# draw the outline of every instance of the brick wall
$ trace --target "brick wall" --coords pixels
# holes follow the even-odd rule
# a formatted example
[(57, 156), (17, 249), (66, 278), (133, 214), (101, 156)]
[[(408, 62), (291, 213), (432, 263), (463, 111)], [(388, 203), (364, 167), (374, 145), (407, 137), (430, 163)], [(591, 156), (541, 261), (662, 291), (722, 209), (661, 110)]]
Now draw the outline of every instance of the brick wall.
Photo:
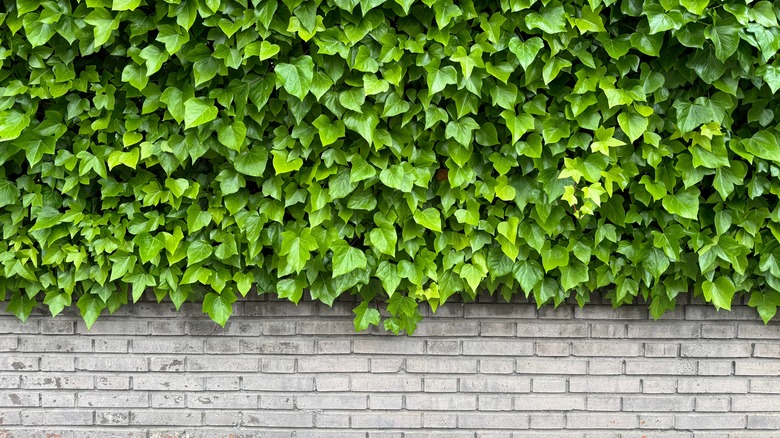
[(763, 326), (753, 310), (737, 304), (731, 314), (696, 304), (682, 306), (659, 322), (649, 321), (645, 307), (616, 308), (605, 305), (535, 309), (530, 303), (498, 304), (484, 301), (470, 304), (449, 303), (434, 317), (426, 318), (413, 337), (393, 337), (379, 331), (355, 335), (351, 324), (351, 303), (338, 303), (332, 308), (308, 302), (297, 305), (272, 301), (248, 301), (237, 304), (235, 317), (221, 330), (191, 306), (176, 314), (166, 304), (140, 303), (100, 320), (89, 332), (76, 316), (32, 316), (25, 325), (4, 314), (0, 318), (0, 437), (161, 437), (165, 436), (232, 437), (515, 437), (670, 437), (779, 436), (780, 422), (780, 325)]

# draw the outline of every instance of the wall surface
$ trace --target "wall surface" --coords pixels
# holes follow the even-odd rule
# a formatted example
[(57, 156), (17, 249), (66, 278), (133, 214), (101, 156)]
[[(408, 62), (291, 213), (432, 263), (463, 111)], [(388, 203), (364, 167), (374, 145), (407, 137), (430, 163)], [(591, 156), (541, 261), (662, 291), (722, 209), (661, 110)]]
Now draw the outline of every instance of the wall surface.
[(349, 303), (337, 303), (332, 309), (308, 301), (296, 306), (285, 302), (249, 301), (236, 304), (237, 315), (221, 330), (192, 306), (177, 314), (166, 304), (140, 303), (98, 321), (90, 332), (76, 316), (32, 316), (25, 325), (4, 314), (0, 318), (0, 437), (186, 437), (506, 437), (665, 437), (780, 436), (780, 325), (763, 326), (753, 309), (736, 305), (730, 314), (700, 305), (684, 305), (658, 322), (649, 321), (647, 310), (640, 306), (615, 309), (605, 305), (537, 309), (528, 303), (448, 303), (435, 317), (427, 317), (412, 337), (395, 337), (379, 332), (354, 334)]

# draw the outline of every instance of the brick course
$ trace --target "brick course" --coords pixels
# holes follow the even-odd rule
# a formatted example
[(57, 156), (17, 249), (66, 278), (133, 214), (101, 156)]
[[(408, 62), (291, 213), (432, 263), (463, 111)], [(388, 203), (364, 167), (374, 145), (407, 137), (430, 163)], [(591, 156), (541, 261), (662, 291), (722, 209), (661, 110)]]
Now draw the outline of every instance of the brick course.
[(89, 332), (71, 309), (55, 319), (33, 314), (25, 324), (6, 314), (0, 315), (0, 437), (56, 436), (74, 438), (94, 437), (350, 437), (373, 438), (448, 437), (659, 437), (772, 436), (780, 426), (780, 325), (763, 326), (753, 310), (735, 303), (733, 313), (718, 312), (699, 304), (685, 304), (659, 322), (651, 321), (646, 308), (639, 306), (616, 309), (600, 304), (537, 309), (527, 301), (504, 305), (487, 296), (472, 304), (452, 303), (424, 320), (413, 337), (394, 337), (373, 328), (367, 333), (353, 333), (350, 303), (337, 302), (332, 308), (314, 302), (290, 303), (257, 298), (236, 303), (233, 319), (222, 329), (200, 314), (197, 305), (185, 304), (178, 314), (168, 304), (136, 303), (112, 316), (103, 316)]

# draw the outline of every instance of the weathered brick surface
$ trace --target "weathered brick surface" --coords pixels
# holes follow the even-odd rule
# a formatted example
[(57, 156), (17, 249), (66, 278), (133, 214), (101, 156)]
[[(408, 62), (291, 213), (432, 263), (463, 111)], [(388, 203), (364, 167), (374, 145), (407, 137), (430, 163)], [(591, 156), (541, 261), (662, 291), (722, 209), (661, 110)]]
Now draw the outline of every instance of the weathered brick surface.
[(332, 308), (308, 301), (296, 305), (260, 298), (236, 303), (232, 320), (222, 329), (200, 315), (198, 307), (186, 303), (182, 312), (174, 312), (169, 304), (137, 303), (114, 315), (101, 318), (90, 331), (72, 312), (55, 319), (31, 315), (26, 325), (7, 315), (0, 315), (0, 438), (65, 437), (188, 438), (200, 437), (373, 438), (460, 437), (478, 438), (555, 437), (597, 438), (654, 437), (662, 438), (773, 437), (780, 426), (780, 325), (763, 325), (751, 309), (735, 304), (733, 313), (717, 312), (699, 304), (684, 305), (655, 323), (641, 305), (613, 310), (610, 305), (567, 306), (537, 309), (522, 298), (511, 304), (499, 304), (494, 297), (480, 297), (477, 304), (452, 303), (424, 320), (413, 337), (395, 337), (374, 329), (356, 335), (351, 323), (351, 303), (336, 303)]

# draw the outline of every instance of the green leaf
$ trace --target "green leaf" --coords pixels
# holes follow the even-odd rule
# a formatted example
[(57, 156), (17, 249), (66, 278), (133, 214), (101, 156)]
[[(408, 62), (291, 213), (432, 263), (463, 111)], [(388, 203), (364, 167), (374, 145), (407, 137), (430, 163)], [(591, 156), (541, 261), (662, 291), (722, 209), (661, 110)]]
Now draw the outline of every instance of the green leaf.
[(203, 98), (189, 98), (184, 104), (185, 111), (184, 115), (185, 129), (187, 129), (207, 123), (215, 119), (217, 115), (218, 111), (211, 101)]
[(126, 11), (135, 10), (140, 4), (142, 0), (113, 0), (112, 9), (116, 11)]
[(12, 183), (6, 180), (0, 180), (0, 208), (10, 205), (15, 204), (20, 202), (20, 192), (18, 188)]
[(690, 187), (676, 193), (671, 193), (665, 196), (662, 201), (663, 207), (670, 213), (675, 214), (687, 219), (697, 219), (698, 217), (700, 192), (698, 188), (694, 187)]
[(780, 143), (775, 135), (774, 135), (768, 131), (760, 131), (751, 137), (742, 141), (746, 151), (755, 156), (764, 159), (780, 163)]
[(317, 242), (311, 233), (311, 229), (305, 229), (299, 233), (295, 233), (291, 231), (286, 231), (282, 233), (282, 246), (279, 255), (284, 256), (287, 262), (292, 268), (297, 273), (301, 272), (304, 268), (306, 264), (311, 258), (311, 252), (318, 247)]
[(365, 254), (360, 250), (345, 244), (336, 246), (333, 250), (333, 278), (350, 273), (357, 269), (365, 269), (367, 266), (367, 260)]
[(146, 263), (150, 261), (160, 254), (160, 253), (165, 246), (165, 238), (161, 233), (153, 236), (149, 233), (141, 233), (133, 239), (134, 242), (138, 248), (140, 257), (142, 263)]
[(279, 63), (275, 68), (277, 83), (282, 85), (286, 91), (297, 98), (302, 101), (309, 92), (312, 82), (314, 74), (314, 62), (310, 56), (306, 55), (292, 59), (290, 63)]
[(218, 139), (220, 143), (229, 148), (240, 152), (246, 138), (247, 129), (243, 122), (239, 121), (236, 121), (231, 124), (226, 124), (221, 127), (218, 132)]
[(380, 312), (376, 309), (368, 307), (369, 303), (367, 301), (363, 301), (352, 311), (355, 315), (354, 324), (356, 331), (364, 331), (371, 325), (378, 326), (381, 319)]
[(413, 216), (416, 223), (425, 227), (433, 231), (440, 232), (442, 231), (441, 218), (440, 212), (433, 208), (427, 208), (421, 211), (419, 210), (415, 211)]
[(213, 252), (213, 247), (209, 244), (205, 242), (199, 241), (194, 241), (188, 246), (187, 251), (187, 260), (189, 265), (194, 265), (200, 262), (209, 258)]
[(631, 111), (629, 112), (623, 112), (618, 115), (617, 119), (621, 128), (629, 138), (631, 142), (633, 142), (640, 138), (647, 130), (649, 123), (648, 119), (635, 112)]
[(369, 234), (369, 238), (372, 245), (376, 247), (381, 253), (394, 257), (397, 240), (397, 234), (395, 230), (387, 228), (374, 228)]
[(702, 290), (705, 298), (708, 302), (712, 302), (717, 309), (721, 309), (731, 310), (731, 305), (736, 290), (734, 284), (730, 278), (723, 276), (716, 278), (714, 282), (706, 281), (702, 284)]
[(235, 170), (245, 175), (256, 177), (263, 177), (267, 163), (269, 153), (267, 148), (260, 144), (250, 148), (238, 155), (233, 163)]
[(437, 70), (427, 75), (428, 86), (430, 95), (432, 95), (441, 92), (448, 85), (453, 85), (457, 83), (457, 72), (454, 67), (449, 65)]
[(30, 125), (30, 117), (23, 113), (13, 110), (8, 110), (6, 111), (0, 111), (0, 142), (5, 141), (12, 140), (20, 136), (21, 132)]
[(525, 18), (526, 25), (531, 29), (539, 29), (548, 34), (552, 34), (565, 32), (566, 28), (566, 17), (567, 15), (563, 7), (558, 2), (556, 6), (552, 6), (556, 3), (543, 7), (540, 13), (534, 12), (529, 13)]
[(334, 143), (339, 139), (344, 137), (346, 132), (344, 123), (339, 120), (331, 121), (326, 115), (322, 114), (312, 122), (312, 125), (317, 128), (320, 140), (323, 146), (327, 146)]
[(82, 317), (88, 330), (89, 330), (96, 321), (103, 309), (105, 309), (106, 305), (100, 298), (90, 294), (83, 294), (77, 302), (77, 306), (79, 309)]
[(232, 305), (237, 299), (233, 293), (228, 291), (224, 291), (220, 294), (212, 293), (207, 293), (203, 299), (202, 312), (208, 314), (210, 318), (222, 327), (224, 327), (233, 310)]

